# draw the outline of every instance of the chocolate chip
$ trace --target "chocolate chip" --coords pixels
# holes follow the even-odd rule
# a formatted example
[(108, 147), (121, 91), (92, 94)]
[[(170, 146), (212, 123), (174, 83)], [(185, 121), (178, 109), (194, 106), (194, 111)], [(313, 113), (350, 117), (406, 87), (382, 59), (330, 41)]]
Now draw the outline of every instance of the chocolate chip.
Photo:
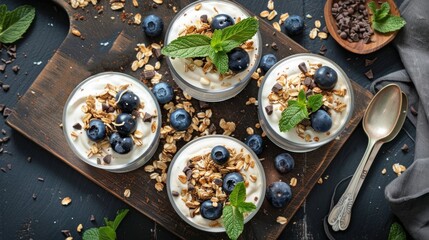
[(172, 196), (178, 197), (179, 195), (179, 193), (178, 192), (173, 190), (172, 192)]
[(79, 123), (77, 123), (72, 126), (72, 127), (77, 130), (81, 130), (82, 129), (82, 125)]
[(3, 84), (2, 87), (3, 91), (8, 92), (10, 88), (10, 85), (6, 84)]
[(90, 221), (93, 222), (97, 219), (95, 217), (92, 213), (90, 216)]
[(418, 112), (413, 105), (411, 105), (410, 110), (410, 112), (413, 114), (411, 115), (417, 116), (418, 114)]
[(209, 133), (212, 134), (216, 132), (216, 127), (212, 122), (209, 127)]
[(199, 105), (200, 109), (208, 109), (210, 107), (208, 103), (204, 101), (199, 101)]
[(14, 65), (12, 68), (13, 72), (18, 73), (18, 72), (20, 69), (21, 68), (17, 65)]
[(273, 112), (273, 106), (271, 105), (267, 105), (265, 108), (265, 110), (267, 114), (267, 115), (271, 115)]
[(190, 170), (192, 170), (187, 166), (185, 166), (182, 171), (184, 173), (185, 173)]
[(31, 157), (27, 157), (27, 162), (29, 162), (29, 164), (32, 160), (32, 158)]
[(3, 112), (3, 111), (5, 107), (5, 105), (4, 104), (0, 104), (0, 113)]
[(271, 45), (271, 48), (275, 50), (278, 50), (278, 47), (276, 43), (274, 41)]
[(110, 106), (107, 111), (108, 113), (112, 113), (115, 112), (115, 108), (111, 106)]
[(200, 17), (200, 21), (204, 23), (208, 23), (208, 16), (206, 15), (201, 15)]
[(188, 192), (192, 191), (196, 188), (195, 187), (193, 184), (189, 183), (188, 184)]
[(101, 107), (102, 105), (102, 111), (108, 111), (109, 107), (107, 104), (103, 103), (102, 103)]
[(365, 59), (365, 67), (372, 65), (377, 59), (377, 57), (375, 57), (375, 58), (371, 60), (369, 59)]
[(152, 115), (146, 112), (145, 113), (143, 117), (143, 122), (151, 122), (152, 116)]
[(190, 169), (185, 172), (187, 179), (187, 181), (190, 181), (192, 178), (192, 170)]
[(407, 144), (404, 144), (401, 148), (402, 151), (406, 153), (409, 151), (409, 148)]
[(71, 235), (70, 230), (61, 230), (61, 231), (64, 235), (66, 237), (71, 237)]
[(39, 176), (37, 180), (43, 182), (44, 182), (44, 178), (40, 177)]
[(308, 87), (310, 87), (312, 82), (313, 82), (312, 78), (308, 77), (307, 76), (304, 80), (304, 85)]
[(0, 170), (4, 172), (5, 173), (6, 173), (6, 169), (2, 167), (1, 166)]
[(4, 135), (8, 134), (7, 133), (5, 129), (1, 129), (1, 133)]
[(304, 74), (308, 72), (307, 67), (305, 63), (306, 62), (303, 62), (299, 64), (298, 67), (303, 74), (304, 72)]
[(101, 159), (99, 158), (97, 158), (96, 161), (99, 166), (101, 163)]
[(0, 71), (3, 72), (5, 71), (6, 65), (7, 64), (0, 64)]
[(145, 80), (149, 80), (153, 78), (155, 75), (155, 71), (153, 70), (146, 70), (142, 72), (142, 76)]
[(222, 186), (223, 182), (223, 180), (221, 179), (216, 178), (215, 180), (214, 178), (214, 184), (216, 184), (218, 186)]
[(32, 195), (33, 200), (36, 200), (37, 198), (37, 196), (34, 192)]
[(12, 109), (11, 109), (7, 107), (5, 107), (3, 111), (3, 117), (7, 117), (12, 113)]
[(153, 54), (157, 60), (161, 60), (163, 56), (161, 52), (161, 49), (153, 48), (152, 51)]
[(107, 164), (110, 164), (112, 159), (112, 155), (110, 154), (107, 155), (103, 157), (103, 162)]
[(372, 80), (374, 76), (373, 77), (373, 73), (371, 69), (369, 71), (365, 72), (365, 76), (369, 79)]
[(277, 82), (272, 88), (272, 92), (277, 93), (282, 90), (283, 90), (283, 86), (279, 83)]
[(17, 48), (16, 45), (12, 45), (10, 46), (9, 46), (8, 50), (12, 52), (16, 52)]
[(11, 138), (7, 136), (2, 138), (2, 142), (5, 143), (9, 141), (10, 139)]
[(11, 170), (12, 170), (12, 164), (8, 163), (10, 164), (7, 164), (8, 169)]
[(326, 52), (328, 50), (326, 46), (327, 45), (322, 44), (319, 50), (321, 52)]

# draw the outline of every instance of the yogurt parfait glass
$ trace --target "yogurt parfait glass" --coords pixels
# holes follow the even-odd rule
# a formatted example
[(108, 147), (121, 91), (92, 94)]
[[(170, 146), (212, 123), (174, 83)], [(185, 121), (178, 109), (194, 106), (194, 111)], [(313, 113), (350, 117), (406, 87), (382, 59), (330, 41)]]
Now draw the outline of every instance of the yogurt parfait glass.
[[(256, 209), (250, 213), (246, 213), (244, 217), (244, 223), (250, 221), (260, 208), (264, 200), (266, 188), (266, 180), (263, 167), (255, 153), (246, 145), (237, 139), (223, 135), (210, 135), (195, 139), (181, 148), (172, 161), (167, 176), (167, 186), (168, 196), (173, 207), (179, 216), (188, 224), (200, 230), (211, 232), (225, 232), (221, 218), (210, 220), (202, 217), (201, 210), (201, 203), (207, 199), (216, 199), (218, 205), (224, 204), (228, 197), (222, 186), (222, 182), (226, 175), (232, 173), (238, 173), (243, 176), (246, 188), (246, 202), (251, 202), (256, 205)], [(227, 163), (222, 166), (216, 164), (210, 157), (211, 152), (214, 147), (220, 145), (226, 147), (230, 153), (230, 157)], [(203, 172), (206, 174), (190, 174), (196, 172)]]
[[(328, 58), (313, 54), (304, 53), (290, 56), (281, 60), (272, 67), (267, 73), (260, 87), (258, 95), (259, 104), (258, 111), (258, 115), (262, 128), (266, 133), (268, 138), (279, 147), (292, 152), (308, 152), (316, 149), (326, 144), (339, 137), (352, 116), (354, 107), (354, 95), (352, 85), (346, 74), (338, 65)], [(288, 100), (296, 100), (299, 90), (304, 90), (307, 96), (314, 94), (323, 94), (323, 104), (321, 108), (329, 114), (332, 120), (332, 125), (328, 131), (322, 132), (315, 131), (312, 126), (310, 119), (306, 119), (288, 131), (280, 131), (279, 122), (282, 117), (282, 112), (288, 105)], [(314, 82), (314, 77), (315, 71), (323, 66), (328, 66), (337, 73), (338, 79), (333, 89), (327, 90), (321, 90)]]
[[(244, 89), (250, 80), (252, 74), (258, 67), (262, 50), (262, 40), (259, 30), (255, 35), (241, 46), (248, 53), (250, 61), (246, 70), (234, 74), (230, 71), (225, 74), (220, 74), (210, 63), (197, 58), (175, 58), (167, 57), (167, 62), (174, 80), (180, 88), (193, 97), (199, 100), (210, 102), (220, 102), (234, 97)], [(188, 31), (192, 34), (200, 33), (201, 31), (210, 30), (210, 23), (215, 16), (219, 14), (226, 14), (232, 17), (236, 23), (240, 20), (253, 16), (242, 7), (233, 2), (224, 0), (201, 0), (190, 4), (177, 13), (170, 25), (167, 31), (164, 43), (166, 45), (181, 36), (186, 35)]]
[[(74, 153), (83, 161), (92, 166), (112, 172), (126, 172), (134, 170), (142, 166), (152, 157), (156, 150), (159, 143), (161, 123), (161, 113), (160, 108), (155, 97), (149, 89), (142, 83), (133, 77), (122, 73), (114, 72), (104, 72), (89, 77), (83, 81), (73, 90), (68, 99), (63, 110), (63, 129), (67, 142)], [(118, 127), (125, 124), (118, 124), (114, 121), (121, 112), (117, 105), (116, 99), (123, 92), (131, 92), (136, 95), (140, 101), (138, 108), (128, 115), (135, 119), (135, 130), (130, 135), (126, 136), (121, 135), (115, 143), (120, 145), (118, 149), (112, 149), (111, 138)], [(88, 134), (89, 124), (94, 119), (100, 120), (106, 132), (105, 136), (97, 141), (90, 139)], [(126, 143), (131, 150), (126, 153), (117, 153), (127, 147), (122, 148)], [(122, 140), (126, 137), (132, 138), (129, 142)]]

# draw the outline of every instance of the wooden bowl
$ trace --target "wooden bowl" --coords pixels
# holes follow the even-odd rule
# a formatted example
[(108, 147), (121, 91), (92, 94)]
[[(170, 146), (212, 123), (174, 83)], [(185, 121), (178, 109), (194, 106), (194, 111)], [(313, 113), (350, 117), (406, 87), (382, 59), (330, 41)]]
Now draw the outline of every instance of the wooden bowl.
[[(358, 42), (350, 42), (346, 39), (342, 39), (337, 32), (338, 28), (336, 24), (336, 21), (332, 14), (332, 4), (340, 0), (327, 0), (324, 9), (324, 14), (325, 18), (326, 26), (331, 36), (343, 47), (349, 51), (354, 53), (361, 54), (366, 54), (374, 52), (378, 50), (386, 45), (393, 40), (396, 35), (398, 31), (393, 32), (385, 34), (380, 33), (375, 30), (374, 33), (371, 37), (371, 43), (364, 43), (363, 39)], [(390, 5), (391, 9), (390, 14), (399, 16), (400, 14), (398, 8), (393, 0), (386, 0)], [(366, 0), (365, 4), (368, 11), (371, 16), (371, 12), (368, 7), (368, 3), (373, 0)]]

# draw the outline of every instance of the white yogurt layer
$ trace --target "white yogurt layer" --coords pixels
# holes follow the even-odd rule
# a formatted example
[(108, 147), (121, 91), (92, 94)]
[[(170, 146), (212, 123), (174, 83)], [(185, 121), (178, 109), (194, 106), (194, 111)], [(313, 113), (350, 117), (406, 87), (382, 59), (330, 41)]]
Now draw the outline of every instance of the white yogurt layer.
[[(72, 92), (72, 96), (69, 99), (65, 107), (63, 127), (69, 142), (74, 149), (76, 154), (82, 159), (93, 166), (97, 166), (97, 159), (101, 156), (93, 156), (88, 159), (88, 151), (94, 143), (88, 138), (85, 129), (77, 130), (72, 127), (78, 122), (82, 127), (84, 125), (82, 118), (84, 114), (81, 109), (86, 104), (85, 102), (88, 96), (95, 96), (103, 92), (107, 84), (117, 86), (129, 84), (128, 89), (136, 94), (144, 104), (143, 111), (148, 113), (154, 116), (158, 115), (156, 102), (145, 87), (132, 78), (126, 75), (112, 72), (97, 75), (85, 82)], [(119, 154), (115, 152), (109, 147), (105, 153), (112, 155), (112, 162), (103, 166), (107, 168), (125, 164), (132, 162), (137, 159), (145, 157), (144, 155), (149, 149), (157, 136), (156, 131), (151, 130), (152, 122), (159, 126), (158, 117), (152, 118), (151, 122), (143, 122), (143, 118), (136, 118), (137, 129), (143, 133), (143, 146), (134, 145), (132, 150), (126, 154)], [(73, 131), (79, 134), (75, 140), (70, 136)], [(96, 107), (101, 110), (101, 104), (97, 102)]]
[[(254, 67), (258, 58), (258, 48), (260, 44), (259, 34), (255, 34), (252, 38), (254, 49), (248, 52), (250, 60), (249, 66), (246, 70), (227, 78), (221, 79), (220, 74), (216, 72), (204, 73), (201, 67), (197, 67), (192, 71), (185, 71), (185, 65), (189, 64), (189, 60), (181, 58), (170, 59), (173, 67), (179, 76), (190, 84), (197, 88), (209, 91), (217, 91), (229, 88), (246, 78), (246, 77)], [(180, 33), (187, 27), (185, 26), (193, 25), (200, 20), (200, 16), (207, 15), (209, 19), (219, 14), (226, 14), (230, 16), (235, 20), (239, 18), (243, 19), (251, 16), (244, 10), (239, 8), (234, 4), (224, 1), (203, 1), (201, 9), (197, 10), (193, 7), (188, 7), (180, 16), (176, 17), (175, 21), (171, 23), (165, 45), (178, 38)], [(201, 77), (207, 78), (210, 82), (209, 84), (200, 82)]]
[[(275, 69), (273, 69), (269, 75), (265, 77), (262, 89), (261, 99), (259, 99), (260, 107), (264, 108), (270, 104), (268, 97), (272, 91), (272, 87), (276, 84), (277, 79), (283, 74), (287, 74), (288, 78), (293, 78), (300, 73), (298, 66), (300, 63), (305, 62), (309, 70), (309, 63), (314, 64), (320, 63), (324, 66), (329, 66), (337, 72), (338, 76), (338, 81), (333, 90), (337, 90), (346, 89), (347, 93), (344, 97), (340, 97), (334, 94), (334, 99), (337, 99), (347, 104), (347, 106), (345, 110), (341, 112), (331, 110), (332, 126), (330, 130), (326, 133), (316, 132), (310, 127), (307, 128), (305, 134), (309, 134), (313, 138), (318, 137), (320, 142), (336, 134), (346, 123), (348, 114), (352, 108), (351, 91), (352, 91), (347, 84), (346, 80), (347, 76), (336, 66), (324, 59), (312, 56), (303, 56), (289, 59), (277, 65)], [(273, 113), (269, 116), (263, 108), (263, 111), (264, 116), (270, 126), (276, 134), (285, 139), (287, 139), (293, 142), (306, 143), (304, 139), (297, 135), (296, 127), (286, 132), (281, 132), (278, 125), (281, 118), (282, 109), (279, 103), (273, 105)]]
[[(218, 145), (222, 145), (228, 148), (235, 149), (237, 153), (242, 151), (244, 155), (248, 154), (252, 156), (249, 150), (236, 140), (220, 136), (211, 136), (202, 138), (182, 149), (175, 158), (174, 163), (169, 168), (169, 181), (168, 181), (170, 193), (174, 191), (181, 193), (182, 189), (188, 189), (187, 184), (181, 183), (178, 179), (179, 175), (184, 175), (183, 170), (187, 164), (188, 160), (196, 156), (201, 156), (211, 152), (212, 148)], [(240, 173), (248, 180), (250, 179), (250, 175), (256, 175), (257, 179), (256, 182), (249, 181), (249, 185), (246, 189), (246, 202), (253, 202), (258, 208), (244, 219), (246, 223), (256, 212), (264, 200), (265, 190), (265, 175), (261, 166), (258, 162), (260, 160), (251, 158), (256, 163), (254, 168), (249, 167), (247, 171), (242, 169)], [(210, 220), (203, 218), (199, 213), (193, 217), (190, 216), (190, 211), (180, 196), (169, 198), (173, 200), (176, 210), (178, 209), (183, 215), (193, 226), (205, 231), (216, 232), (221, 232), (226, 230), (224, 228), (219, 226), (213, 227), (214, 223), (221, 222), (221, 219), (215, 220)]]

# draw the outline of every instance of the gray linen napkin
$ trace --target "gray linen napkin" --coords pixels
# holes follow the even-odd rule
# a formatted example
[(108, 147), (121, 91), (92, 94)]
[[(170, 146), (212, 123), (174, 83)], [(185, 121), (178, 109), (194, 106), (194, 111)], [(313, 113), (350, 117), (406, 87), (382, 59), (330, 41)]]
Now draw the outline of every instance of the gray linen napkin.
[[(418, 107), (418, 116), (415, 124), (417, 132), (415, 150), (415, 159), (412, 165), (401, 175), (386, 186), (385, 193), (386, 198), (390, 203), (393, 213), (397, 215), (411, 236), (416, 239), (429, 239), (429, 20), (428, 16), (429, 12), (429, 0), (405, 0), (400, 7), (401, 15), (406, 19), (407, 23), (405, 27), (399, 33), (395, 41), (399, 53), (406, 70), (395, 72), (375, 81), (373, 85), (381, 85), (386, 84), (386, 81), (394, 81), (399, 84), (409, 97), (411, 103)], [(410, 115), (412, 121), (416, 120)], [(415, 87), (409, 82), (411, 80)]]

